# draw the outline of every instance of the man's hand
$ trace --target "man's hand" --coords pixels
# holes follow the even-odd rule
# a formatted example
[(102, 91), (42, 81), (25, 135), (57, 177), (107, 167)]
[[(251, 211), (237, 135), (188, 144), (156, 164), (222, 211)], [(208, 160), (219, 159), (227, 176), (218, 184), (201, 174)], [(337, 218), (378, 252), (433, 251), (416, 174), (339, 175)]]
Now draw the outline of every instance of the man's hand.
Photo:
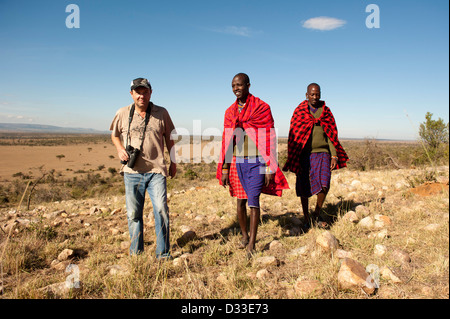
[(169, 168), (169, 176), (172, 178), (174, 178), (176, 174), (177, 170), (176, 163), (172, 162), (171, 161)]
[(225, 187), (230, 185), (229, 174), (230, 173), (222, 173), (221, 181), (222, 183), (222, 185), (225, 189)]
[(337, 164), (337, 159), (336, 157), (332, 157), (330, 166), (330, 170), (334, 170), (336, 168)]
[(266, 187), (269, 186), (270, 183), (274, 180), (275, 174), (276, 173), (271, 173), (273, 174), (265, 174), (265, 185)]

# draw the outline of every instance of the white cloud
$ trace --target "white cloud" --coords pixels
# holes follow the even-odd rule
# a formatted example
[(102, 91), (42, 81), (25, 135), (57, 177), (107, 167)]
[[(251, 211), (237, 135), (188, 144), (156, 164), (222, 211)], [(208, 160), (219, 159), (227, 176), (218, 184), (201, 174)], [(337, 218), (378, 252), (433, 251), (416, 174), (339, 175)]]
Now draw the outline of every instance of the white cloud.
[(225, 26), (227, 27), (211, 29), (213, 30), (211, 31), (222, 33), (240, 36), (245, 37), (250, 37), (253, 33), (250, 28), (246, 27), (230, 26)]
[(346, 24), (346, 20), (341, 20), (336, 18), (321, 16), (322, 17), (317, 17), (309, 19), (304, 22), (302, 26), (305, 28), (318, 30), (325, 31), (333, 30), (338, 28), (341, 27)]

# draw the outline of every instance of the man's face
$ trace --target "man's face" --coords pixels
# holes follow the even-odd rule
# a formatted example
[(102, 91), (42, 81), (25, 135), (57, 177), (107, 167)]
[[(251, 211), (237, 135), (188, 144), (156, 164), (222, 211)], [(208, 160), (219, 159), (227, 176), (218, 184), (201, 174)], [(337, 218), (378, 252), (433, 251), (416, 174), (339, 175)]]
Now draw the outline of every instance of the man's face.
[(320, 96), (321, 98), (320, 88), (317, 86), (313, 85), (309, 87), (307, 92), (306, 94), (306, 98), (311, 106), (317, 108), (318, 104), (319, 106)]
[(150, 100), (151, 94), (151, 93), (150, 89), (143, 87), (138, 87), (130, 92), (136, 106), (141, 108), (147, 106)]
[(246, 83), (245, 82), (244, 78), (242, 76), (238, 76), (232, 79), (232, 88), (233, 92), (238, 99), (240, 99), (247, 96), (249, 94), (249, 90), (250, 84)]

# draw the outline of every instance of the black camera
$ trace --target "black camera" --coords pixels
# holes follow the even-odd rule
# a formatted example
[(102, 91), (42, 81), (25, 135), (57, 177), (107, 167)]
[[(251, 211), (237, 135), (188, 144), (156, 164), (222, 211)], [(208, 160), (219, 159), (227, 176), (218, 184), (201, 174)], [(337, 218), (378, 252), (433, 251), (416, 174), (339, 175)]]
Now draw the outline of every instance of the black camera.
[(129, 159), (128, 161), (121, 161), (121, 164), (127, 164), (128, 167), (133, 168), (135, 164), (135, 162), (140, 152), (140, 150), (131, 146), (132, 145), (127, 145), (126, 149), (125, 149), (128, 155)]

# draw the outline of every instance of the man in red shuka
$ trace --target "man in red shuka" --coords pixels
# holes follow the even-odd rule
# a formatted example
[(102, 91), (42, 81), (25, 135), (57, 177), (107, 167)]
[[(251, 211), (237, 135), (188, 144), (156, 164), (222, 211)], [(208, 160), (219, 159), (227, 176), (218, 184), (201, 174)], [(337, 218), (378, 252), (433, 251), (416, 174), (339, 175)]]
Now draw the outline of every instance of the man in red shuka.
[[(277, 163), (277, 142), (271, 110), (268, 104), (249, 93), (250, 83), (249, 78), (246, 74), (240, 73), (232, 79), (232, 89), (237, 99), (225, 112), (224, 129), (222, 140), (221, 156), (217, 170), (217, 178), (224, 187), (229, 186), (230, 195), (237, 198), (237, 215), (243, 238), (241, 242), (242, 248), (247, 248), (247, 257), (251, 257), (254, 251), (257, 231), (260, 215), (259, 197), (261, 193), (282, 196), (282, 190), (289, 188), (286, 180)], [(247, 202), (250, 209), (250, 236), (247, 230), (247, 215), (246, 206)]]
[[(320, 86), (315, 83), (311, 83), (307, 88), (306, 99), (295, 110), (291, 120), (288, 142), (288, 159), (282, 171), (292, 171), (297, 175), (296, 186), (296, 195), (300, 197), (307, 228), (313, 223), (317, 223), (317, 227), (326, 228), (329, 226), (320, 215), (320, 212), (330, 187), (331, 171), (335, 169), (345, 167), (348, 160), (347, 154), (339, 142), (338, 137), (337, 128), (334, 117), (331, 111), (325, 104), (325, 102), (320, 100), (321, 94)], [(309, 197), (317, 194), (317, 203), (312, 218), (310, 218), (308, 208)]]

